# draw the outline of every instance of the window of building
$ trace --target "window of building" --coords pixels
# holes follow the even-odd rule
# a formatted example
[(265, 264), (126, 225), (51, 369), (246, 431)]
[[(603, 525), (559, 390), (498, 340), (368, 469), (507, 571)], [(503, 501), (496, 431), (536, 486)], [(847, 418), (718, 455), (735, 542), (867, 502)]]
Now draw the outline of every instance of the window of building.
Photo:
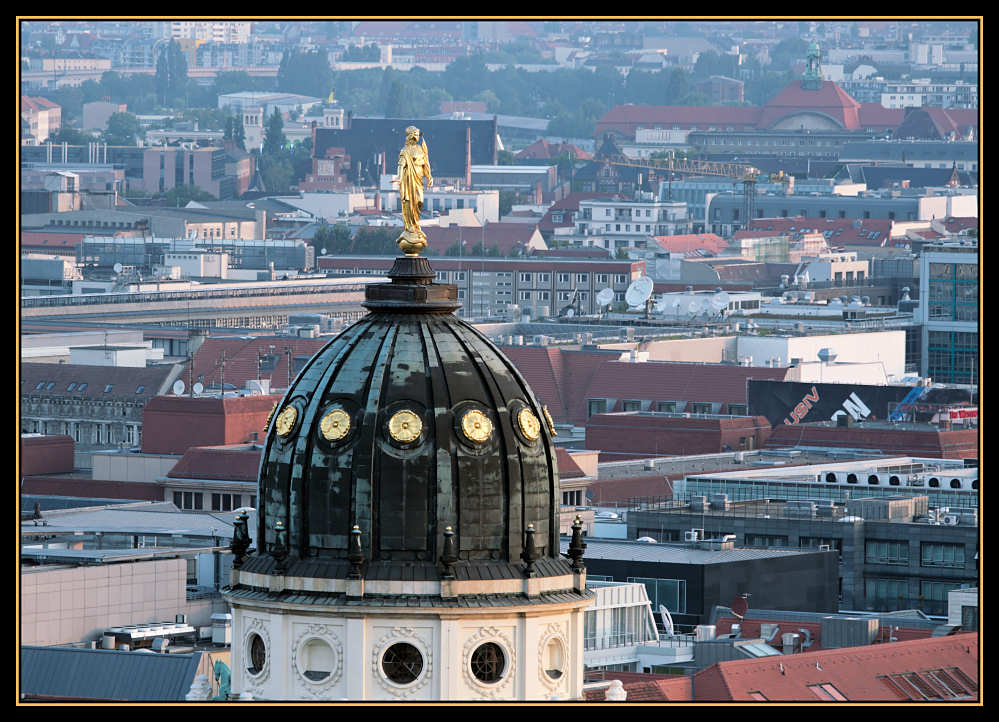
[(626, 400), (622, 402), (622, 407), (623, 411), (641, 411), (642, 402), (638, 400)]
[(963, 544), (936, 542), (922, 542), (920, 546), (920, 565), (926, 567), (940, 567), (963, 568), (965, 564), (965, 553)]
[(731, 415), (736, 415), (743, 416), (747, 415), (747, 405), (743, 404), (728, 404), (728, 413)]
[(588, 283), (589, 279), (589, 273), (578, 273), (576, 276), (577, 283)]
[(746, 533), (744, 536), (744, 545), (748, 547), (785, 547), (789, 545), (789, 540), (787, 535), (777, 535), (755, 534)]
[(811, 685), (807, 686), (818, 698), (827, 701), (848, 701), (846, 697), (833, 685), (829, 683), (823, 683), (825, 684)]
[(712, 413), (712, 403), (692, 402), (690, 404), (690, 412), (700, 414), (708, 414)]
[(865, 582), (865, 595), (869, 606), (887, 609), (904, 609), (909, 600), (909, 591), (908, 582), (903, 579), (867, 578)]
[(660, 401), (656, 403), (656, 411), (661, 412), (675, 413), (677, 405), (675, 401)]
[(400, 642), (393, 645), (386, 650), (382, 657), (381, 666), (386, 677), (391, 681), (400, 685), (410, 684), (418, 679), (423, 670), (424, 664), (422, 655), (416, 647), (408, 643)]
[(588, 399), (588, 417), (596, 414), (605, 413), (607, 409), (607, 399)]
[(865, 563), (909, 565), (909, 546), (908, 541), (874, 540), (866, 540), (865, 545)]
[(567, 273), (558, 273), (558, 283), (571, 283), (571, 274)]
[(653, 609), (658, 609), (660, 604), (664, 606), (673, 614), (686, 614), (686, 580), (670, 579), (628, 577), (626, 581), (633, 583), (641, 583), (645, 585)]
[(551, 277), (549, 273), (539, 273), (537, 278), (538, 283), (550, 283)]
[(519, 278), (520, 283), (528, 283), (532, 281), (532, 273), (520, 273)]

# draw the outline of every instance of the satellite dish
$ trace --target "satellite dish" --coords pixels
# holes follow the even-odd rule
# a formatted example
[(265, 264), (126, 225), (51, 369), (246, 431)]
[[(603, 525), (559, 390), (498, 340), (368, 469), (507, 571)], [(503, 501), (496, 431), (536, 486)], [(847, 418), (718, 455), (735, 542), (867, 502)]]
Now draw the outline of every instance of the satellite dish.
[(327, 253), (327, 249), (326, 248), (322, 248), (321, 250), (321, 254), (324, 255), (328, 254)]
[(575, 310), (572, 306), (568, 306), (564, 311), (563, 315), (568, 318), (571, 318), (575, 316)]
[(734, 615), (742, 620), (748, 608), (748, 603), (744, 596), (738, 596), (731, 602), (730, 607)]
[(656, 313), (665, 314), (667, 310), (668, 301), (665, 295), (659, 297), (655, 304), (654, 309)]
[(660, 604), (659, 607), (660, 614), (666, 631), (667, 636), (674, 636), (674, 626), (672, 618), (667, 609), (664, 605)]
[(196, 394), (201, 394), (204, 390), (204, 385), (199, 382), (198, 382), (193, 385), (193, 392)]
[(113, 270), (116, 274), (120, 274), (123, 270), (123, 266), (120, 262), (116, 262), (113, 266)]
[(179, 380), (175, 381), (172, 387), (174, 394), (179, 396), (183, 394), (185, 390), (185, 383), (181, 380), (177, 379)]
[(711, 297), (710, 302), (711, 307), (716, 313), (726, 309), (730, 301), (729, 294), (723, 291), (716, 293)]
[(702, 303), (701, 299), (695, 297), (690, 299), (688, 303), (688, 311), (692, 316), (696, 316), (702, 309)]
[(596, 294), (596, 301), (599, 306), (606, 306), (612, 304), (614, 297), (614, 291), (610, 288), (605, 288)]
[(647, 276), (641, 276), (630, 284), (625, 294), (626, 303), (631, 307), (640, 307), (648, 300), (652, 293), (654, 284), (651, 278)]

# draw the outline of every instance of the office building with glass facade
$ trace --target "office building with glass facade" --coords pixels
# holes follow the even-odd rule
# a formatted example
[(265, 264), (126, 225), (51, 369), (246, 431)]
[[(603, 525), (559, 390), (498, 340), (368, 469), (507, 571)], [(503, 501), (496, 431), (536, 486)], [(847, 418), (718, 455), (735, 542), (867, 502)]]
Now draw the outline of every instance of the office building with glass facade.
[(935, 383), (978, 384), (979, 367), (979, 267), (977, 238), (969, 241), (939, 243), (924, 246), (920, 260), (920, 286), (922, 290), (919, 310), (922, 327), (922, 346), (921, 375), (931, 377)]

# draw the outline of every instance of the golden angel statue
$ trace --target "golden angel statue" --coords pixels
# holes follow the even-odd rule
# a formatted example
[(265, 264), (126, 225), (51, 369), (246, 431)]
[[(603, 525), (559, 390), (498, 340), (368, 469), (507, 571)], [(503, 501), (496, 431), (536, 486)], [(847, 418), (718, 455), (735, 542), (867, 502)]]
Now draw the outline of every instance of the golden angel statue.
[(418, 128), (411, 126), (406, 129), (406, 142), (399, 155), (397, 178), (392, 183), (398, 184), (404, 224), (404, 231), (397, 240), (400, 249), (408, 256), (416, 256), (427, 245), (426, 236), (420, 227), (420, 216), (423, 208), (424, 188), (424, 179), (426, 179), (428, 187), (433, 185), (433, 180), (426, 143), (421, 138), (422, 134)]

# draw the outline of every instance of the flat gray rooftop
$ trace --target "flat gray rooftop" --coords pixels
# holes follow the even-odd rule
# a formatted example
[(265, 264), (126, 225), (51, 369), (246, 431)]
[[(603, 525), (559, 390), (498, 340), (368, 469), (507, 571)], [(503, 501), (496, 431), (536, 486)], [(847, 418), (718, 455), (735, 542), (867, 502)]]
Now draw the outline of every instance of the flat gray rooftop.
[[(719, 550), (711, 550), (699, 549), (691, 545), (675, 543), (644, 543), (632, 541), (602, 540), (587, 538), (583, 564), (588, 559), (600, 559), (681, 564), (715, 564), (814, 553), (819, 553), (815, 550), (785, 550), (740, 548)], [(561, 542), (561, 552), (568, 552), (569, 539), (563, 538)]]

